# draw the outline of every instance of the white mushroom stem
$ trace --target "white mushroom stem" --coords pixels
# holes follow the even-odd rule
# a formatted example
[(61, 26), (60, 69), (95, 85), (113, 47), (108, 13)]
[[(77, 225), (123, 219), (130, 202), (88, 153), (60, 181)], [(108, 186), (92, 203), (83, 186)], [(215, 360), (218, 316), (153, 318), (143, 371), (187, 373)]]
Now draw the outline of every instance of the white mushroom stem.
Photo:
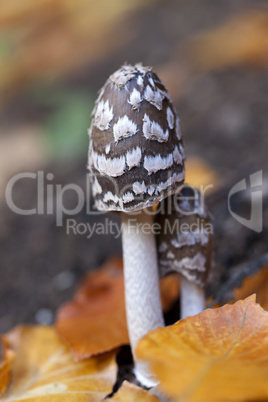
[(185, 318), (189, 316), (193, 316), (199, 313), (205, 309), (205, 298), (204, 289), (196, 284), (190, 281), (183, 276), (181, 276), (181, 296), (180, 300), (181, 306), (181, 319)]
[(147, 365), (136, 358), (135, 351), (138, 341), (150, 331), (159, 327), (164, 326), (164, 322), (160, 296), (158, 264), (155, 237), (153, 231), (153, 219), (146, 209), (138, 212), (140, 213), (130, 214), (122, 213), (122, 232), (123, 248), (124, 270), (125, 296), (126, 310), (128, 329), (131, 347), (135, 364), (135, 373), (138, 380), (146, 386), (152, 386), (157, 384)]

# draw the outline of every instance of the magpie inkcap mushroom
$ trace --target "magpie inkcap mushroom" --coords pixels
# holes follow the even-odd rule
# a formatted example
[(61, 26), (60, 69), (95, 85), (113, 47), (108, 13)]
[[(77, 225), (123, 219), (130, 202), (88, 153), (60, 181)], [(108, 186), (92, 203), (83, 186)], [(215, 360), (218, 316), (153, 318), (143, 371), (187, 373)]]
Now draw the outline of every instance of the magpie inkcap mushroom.
[[(158, 213), (156, 217), (156, 222), (158, 222), (162, 228), (161, 232), (157, 237), (159, 261), (160, 277), (163, 277), (174, 271), (179, 273), (186, 277), (189, 281), (193, 282), (202, 287), (204, 287), (207, 281), (211, 267), (212, 253), (212, 229), (210, 217), (207, 208), (201, 201), (201, 195), (198, 189), (184, 186), (180, 192), (175, 195), (171, 204), (172, 208), (171, 213)], [(168, 200), (162, 202), (167, 204)], [(167, 209), (164, 206), (163, 210)]]
[(125, 65), (111, 75), (101, 90), (92, 115), (92, 124), (89, 132), (91, 139), (88, 161), (89, 168), (95, 177), (93, 181), (92, 188), (95, 199), (95, 206), (98, 210), (131, 212), (152, 206), (157, 202), (174, 193), (179, 185), (184, 182), (184, 154), (179, 121), (168, 93), (163, 84), (151, 68), (136, 64), (135, 66)]
[(160, 278), (172, 272), (177, 272), (182, 275), (181, 286), (181, 315), (183, 318), (187, 316), (196, 314), (203, 310), (205, 302), (203, 289), (208, 281), (212, 260), (212, 241), (213, 229), (210, 217), (205, 204), (204, 198), (196, 188), (184, 186), (176, 195), (162, 201), (162, 210), (156, 216), (156, 222), (160, 225), (161, 230), (157, 237), (157, 241)]
[(93, 111), (91, 127), (89, 131), (90, 139), (88, 166), (91, 173), (92, 190), (95, 201), (95, 208), (101, 211), (121, 211), (124, 268), (125, 300), (129, 336), (135, 364), (135, 372), (138, 380), (147, 386), (155, 384), (148, 367), (136, 358), (135, 351), (137, 343), (146, 333), (164, 324), (160, 298), (157, 253), (154, 233), (147, 228), (153, 228), (153, 217), (149, 210), (154, 204), (175, 192), (177, 188), (184, 180), (184, 154), (179, 122), (169, 95), (163, 84), (151, 68), (137, 64), (133, 66), (125, 65), (109, 77), (100, 92)]

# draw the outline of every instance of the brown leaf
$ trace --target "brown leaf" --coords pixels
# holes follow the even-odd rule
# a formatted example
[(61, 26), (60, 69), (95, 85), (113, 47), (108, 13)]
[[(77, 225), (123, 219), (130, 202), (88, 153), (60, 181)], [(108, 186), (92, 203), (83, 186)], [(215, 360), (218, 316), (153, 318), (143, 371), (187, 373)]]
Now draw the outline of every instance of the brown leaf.
[(163, 278), (160, 281), (161, 300), (162, 304), (163, 311), (166, 312), (171, 308), (174, 303), (178, 298), (180, 293), (180, 278), (178, 274), (174, 273)]
[(110, 399), (108, 397), (108, 401), (113, 400), (121, 402), (152, 402), (156, 402), (160, 400), (155, 396), (147, 391), (137, 386), (126, 381), (124, 381), (118, 392)]
[(186, 46), (201, 69), (207, 71), (243, 64), (267, 65), (268, 61), (268, 12), (263, 11), (250, 10), (249, 12), (233, 17), (225, 22), (221, 26), (199, 35), (187, 42)]
[(243, 299), (256, 292), (256, 300), (264, 309), (268, 310), (268, 268), (267, 266), (253, 276), (246, 278), (243, 283), (241, 288), (234, 289), (235, 300)]
[[(82, 283), (72, 301), (63, 306), (58, 313), (56, 323), (56, 330), (61, 337), (68, 343), (76, 359), (80, 360), (96, 354), (111, 350), (129, 342), (126, 320), (124, 294), (123, 263), (121, 258), (114, 258), (107, 261), (105, 265), (100, 269), (92, 273), (89, 273)], [(177, 276), (173, 275), (164, 279), (161, 283), (162, 303), (165, 311), (169, 309), (178, 297), (179, 293), (179, 280)]]
[(123, 265), (120, 258), (110, 260), (99, 270), (89, 274), (84, 280), (79, 288), (72, 301), (61, 308), (58, 313), (56, 323), (56, 330), (61, 337), (66, 340), (74, 354), (75, 358), (79, 360), (117, 347), (129, 343), (126, 320), (124, 300)]
[(155, 329), (140, 341), (137, 350), (138, 357), (147, 361), (151, 364), (152, 369), (160, 381), (159, 387), (169, 396), (185, 401), (202, 401), (211, 402), (224, 401), (267, 400), (268, 394), (268, 313), (255, 303), (255, 294), (248, 298), (233, 305), (226, 305), (220, 308), (212, 310), (206, 310), (196, 316), (187, 318), (170, 327)]
[(95, 1), (71, 0), (26, 0), (19, 2), (7, 0), (1, 0), (0, 35), (2, 34), (8, 51), (1, 54), (0, 67), (0, 89), (4, 95), (9, 97), (23, 86), (37, 79), (60, 79), (77, 69), (89, 63), (94, 63), (125, 44), (131, 39), (135, 27), (129, 24), (127, 17), (131, 12), (149, 6), (142, 1), (130, 2), (119, 0), (111, 2), (104, 0)]
[(17, 327), (3, 337), (3, 347), (5, 352), (9, 350), (13, 352), (15, 357), (11, 369), (11, 381), (1, 401), (11, 402), (15, 400), (20, 400), (32, 402), (48, 401), (49, 402), (69, 402), (100, 401), (111, 392), (116, 375), (116, 366), (113, 353), (106, 354), (77, 363), (74, 359), (67, 346), (59, 339), (54, 330), (50, 327), (36, 326), (38, 327)]

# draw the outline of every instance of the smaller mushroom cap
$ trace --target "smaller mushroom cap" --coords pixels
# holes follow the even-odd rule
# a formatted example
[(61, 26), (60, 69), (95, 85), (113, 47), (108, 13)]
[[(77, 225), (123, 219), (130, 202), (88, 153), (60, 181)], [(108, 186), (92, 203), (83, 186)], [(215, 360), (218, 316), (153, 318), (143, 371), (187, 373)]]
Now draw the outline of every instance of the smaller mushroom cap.
[(92, 179), (92, 190), (95, 201), (95, 206), (98, 210), (109, 211), (122, 211), (131, 212), (149, 207), (175, 192), (177, 188), (184, 180), (184, 153), (179, 123), (178, 119), (168, 92), (161, 81), (150, 67), (145, 67), (140, 64), (133, 65), (125, 65), (111, 75), (101, 90), (92, 115), (92, 123), (89, 133), (91, 138), (88, 159), (88, 164)]
[(213, 229), (208, 212), (204, 204), (204, 200), (199, 191), (195, 188), (188, 187), (184, 186), (178, 193), (168, 198), (161, 202), (159, 210), (156, 216), (156, 221), (161, 227), (161, 231), (157, 238), (160, 278), (172, 272), (177, 272), (181, 274), (191, 281), (202, 287), (207, 283), (211, 267), (212, 253), (212, 235)]

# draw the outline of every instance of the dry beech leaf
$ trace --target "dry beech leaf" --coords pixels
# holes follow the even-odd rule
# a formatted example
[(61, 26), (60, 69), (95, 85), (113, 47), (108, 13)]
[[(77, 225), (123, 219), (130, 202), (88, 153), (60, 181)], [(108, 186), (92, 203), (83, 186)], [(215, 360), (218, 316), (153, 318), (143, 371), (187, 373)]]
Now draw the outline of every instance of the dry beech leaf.
[(180, 276), (176, 273), (168, 275), (160, 280), (160, 284), (161, 298), (163, 310), (164, 312), (169, 311), (169, 310), (177, 299), (178, 299), (180, 292)]
[(3, 393), (7, 386), (10, 379), (10, 376), (11, 368), (14, 358), (14, 352), (8, 347), (6, 347), (3, 352), (2, 362), (1, 360), (0, 363), (0, 395)]
[(255, 294), (248, 298), (231, 305), (227, 305), (213, 310), (209, 309), (193, 317), (188, 317), (172, 326), (155, 330), (151, 332), (138, 343), (137, 352), (138, 356), (150, 363), (153, 371), (161, 381), (159, 386), (166, 395), (183, 401), (200, 402), (268, 400), (268, 313), (255, 303)]
[(79, 288), (72, 301), (61, 308), (58, 313), (56, 324), (56, 330), (60, 336), (66, 340), (74, 354), (75, 358), (79, 360), (117, 347), (123, 344), (129, 344), (125, 314), (124, 295), (124, 287), (122, 269), (123, 268), (122, 259), (110, 259), (100, 270), (88, 274)]
[(106, 57), (113, 51), (125, 45), (131, 38), (135, 29), (129, 22), (128, 16), (137, 10), (148, 7), (151, 1), (146, 4), (142, 1), (128, 2), (121, 0), (110, 2), (106, 0), (93, 1), (77, 0), (27, 0), (19, 1), (1, 0), (0, 27), (0, 33), (3, 37), (8, 51), (0, 59), (0, 89), (8, 97), (19, 90), (23, 86), (37, 79), (52, 79), (61, 78), (89, 63), (94, 63)]
[(197, 188), (200, 189), (202, 188), (205, 189), (205, 194), (206, 194), (216, 189), (220, 180), (216, 172), (205, 161), (200, 158), (192, 157), (188, 158), (185, 164), (186, 165), (185, 172), (186, 172), (185, 183)]
[(124, 381), (118, 392), (110, 399), (109, 397), (107, 400), (112, 400), (122, 402), (144, 402), (156, 402), (160, 400), (155, 396), (147, 391), (135, 385), (128, 382), (129, 381)]
[(116, 377), (116, 366), (113, 353), (106, 354), (77, 363), (74, 359), (67, 346), (59, 339), (52, 327), (35, 326), (37, 327), (17, 327), (2, 337), (4, 352), (8, 351), (12, 351), (15, 356), (11, 369), (10, 382), (1, 400), (3, 402), (11, 402), (16, 400), (20, 400), (32, 402), (48, 401), (49, 402), (69, 402), (100, 401), (104, 399), (106, 395), (110, 393)]
[(207, 71), (238, 65), (244, 63), (248, 64), (267, 65), (268, 61), (268, 12), (263, 11), (250, 10), (250, 12), (239, 15), (228, 20), (221, 26), (206, 32), (188, 41), (186, 45), (202, 70)]
[(247, 297), (253, 293), (256, 293), (256, 301), (266, 310), (268, 310), (268, 265), (267, 267), (262, 268), (259, 272), (252, 276), (250, 276), (244, 280), (241, 288), (236, 288), (234, 291), (235, 300), (239, 300)]
[[(79, 288), (72, 301), (63, 306), (58, 313), (56, 323), (56, 331), (69, 345), (76, 359), (79, 360), (107, 351), (111, 350), (119, 346), (130, 343), (129, 342), (126, 320), (124, 294), (123, 263), (121, 258), (112, 258), (106, 262), (102, 268), (89, 274), (84, 280)], [(179, 296), (179, 279), (176, 275), (165, 278), (161, 281), (162, 299), (162, 303), (164, 310), (168, 310)]]

